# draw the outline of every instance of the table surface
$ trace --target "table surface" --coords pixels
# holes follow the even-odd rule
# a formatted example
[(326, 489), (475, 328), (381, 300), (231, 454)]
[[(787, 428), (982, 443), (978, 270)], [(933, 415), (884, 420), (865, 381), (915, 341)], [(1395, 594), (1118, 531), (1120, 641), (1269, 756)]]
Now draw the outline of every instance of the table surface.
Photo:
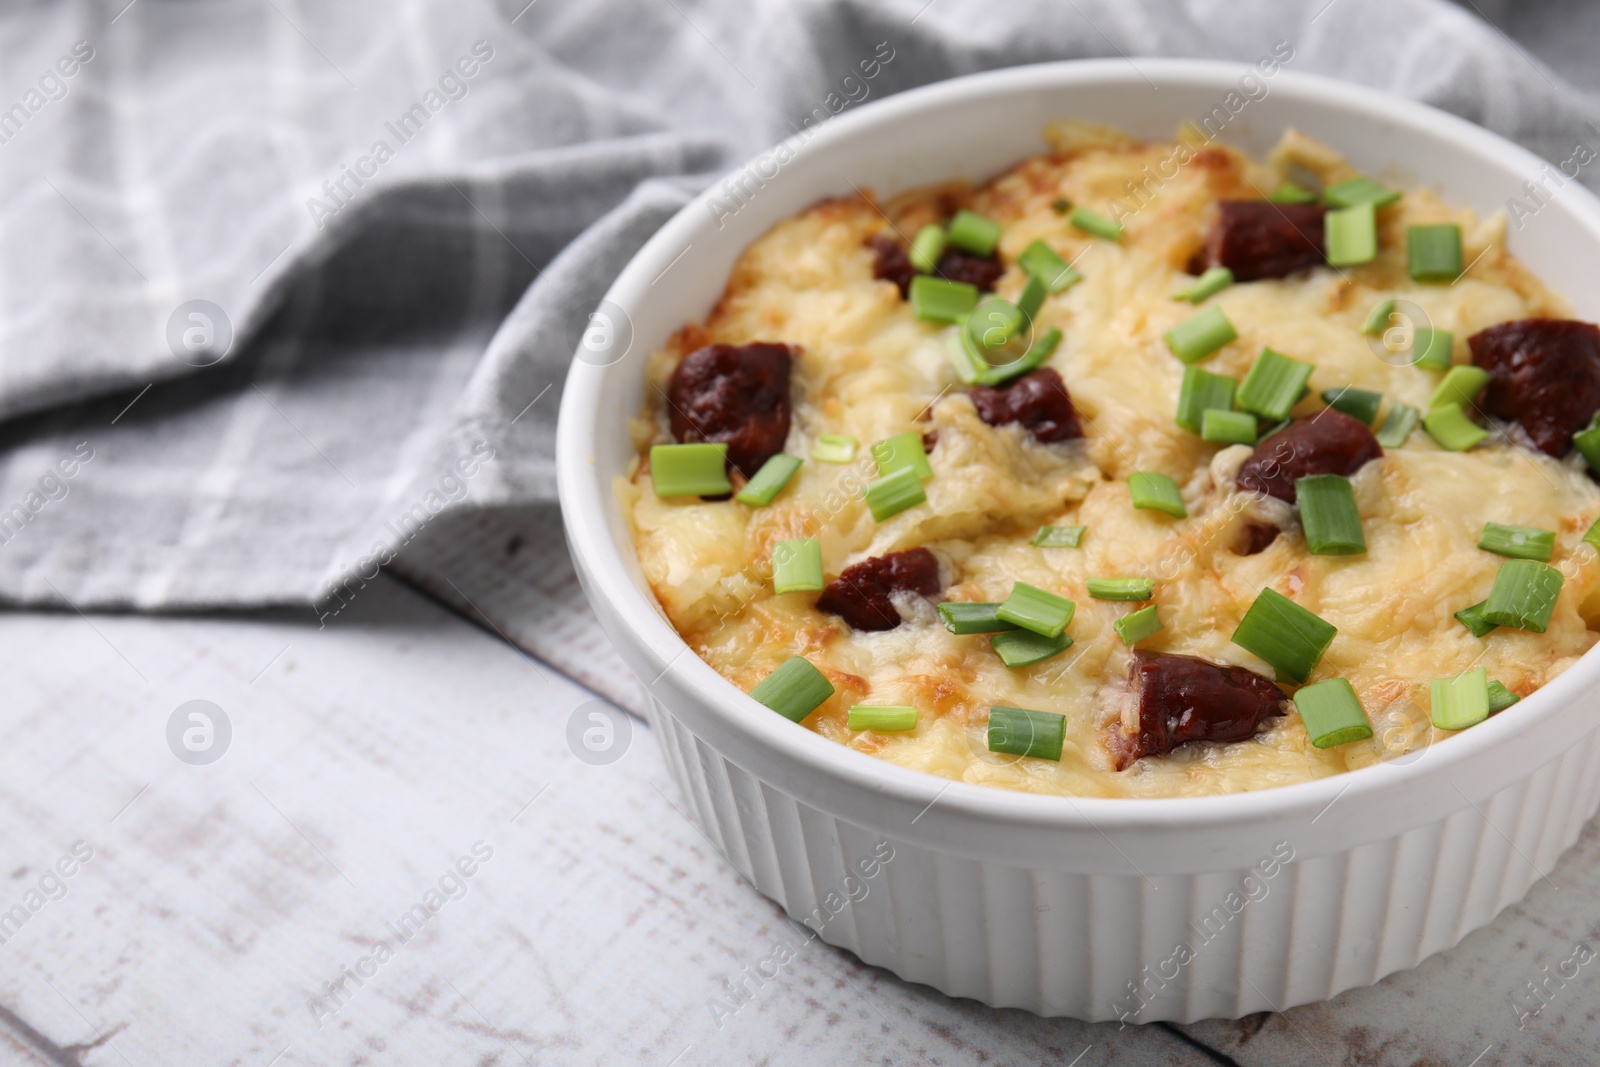
[[(1600, 970), (1563, 962), (1599, 940), (1600, 841), (1592, 825), (1546, 883), (1457, 948), (1376, 986), (1285, 1013), (1184, 1026), (1084, 1024), (946, 998), (813, 940), (747, 885), (688, 820), (647, 727), (634, 721), (621, 758), (605, 766), (582, 762), (567, 741), (569, 720), (613, 709), (563, 675), (402, 583), (385, 578), (322, 630), (303, 613), (188, 619), (32, 614), (0, 615), (6, 697), (0, 764), (0, 1062), (36, 1065), (587, 1064), (1162, 1064), (1526, 1064), (1594, 1062)], [(794, 962), (730, 1018), (711, 1014), (724, 982), (781, 940), (801, 946)], [(168, 730), (180, 704), (210, 700), (232, 729), (189, 739), (214, 761), (203, 765)], [(1549, 1007), (1518, 1022), (1524, 984), (1548, 969), (1577, 975), (1550, 981)]]

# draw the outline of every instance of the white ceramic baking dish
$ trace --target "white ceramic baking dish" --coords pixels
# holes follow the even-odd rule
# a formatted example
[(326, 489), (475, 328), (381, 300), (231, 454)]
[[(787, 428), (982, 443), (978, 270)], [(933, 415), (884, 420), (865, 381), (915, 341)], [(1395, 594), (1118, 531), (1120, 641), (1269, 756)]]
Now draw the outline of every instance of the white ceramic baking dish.
[(673, 775), (709, 837), (760, 891), (864, 961), (952, 994), (1049, 1015), (1145, 1021), (1240, 1015), (1324, 999), (1415, 964), (1488, 922), (1550, 870), (1600, 803), (1600, 754), (1594, 735), (1600, 660), (1594, 652), (1516, 708), (1404, 760), (1304, 785), (1244, 794), (1177, 800), (1060, 799), (955, 783), (902, 769), (833, 743), (762, 708), (691, 653), (662, 614), (642, 576), (611, 485), (634, 456), (625, 421), (642, 409), (645, 354), (686, 321), (703, 319), (721, 292), (737, 255), (771, 226), (823, 198), (869, 188), (881, 194), (956, 177), (982, 179), (1045, 147), (1039, 131), (1058, 116), (1097, 120), (1154, 140), (1224, 109), (1223, 140), (1259, 156), (1291, 125), (1341, 150), (1360, 168), (1408, 185), (1424, 184), (1485, 214), (1527, 197), (1524, 181), (1559, 189), (1511, 231), (1510, 246), (1526, 265), (1572, 299), (1579, 318), (1600, 319), (1600, 203), (1533, 155), (1475, 126), (1427, 107), (1338, 82), (1244, 65), (1143, 59), (1049, 64), (972, 76), (895, 96), (830, 119), (735, 172), (739, 195), (723, 182), (684, 208), (640, 252), (608, 292), (608, 313), (627, 315), (632, 339), (607, 360), (577, 359), (566, 382), (558, 438), (560, 496), (576, 568), (605, 630), (642, 683)]

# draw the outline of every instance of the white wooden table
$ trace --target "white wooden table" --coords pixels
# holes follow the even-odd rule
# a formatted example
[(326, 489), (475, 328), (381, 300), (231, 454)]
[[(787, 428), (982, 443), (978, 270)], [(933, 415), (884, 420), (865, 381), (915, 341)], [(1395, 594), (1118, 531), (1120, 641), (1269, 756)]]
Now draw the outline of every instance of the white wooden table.
[[(1372, 988), (1279, 1015), (1178, 1027), (1091, 1025), (990, 1009), (909, 985), (814, 940), (746, 885), (689, 821), (642, 722), (617, 762), (591, 766), (568, 747), (568, 718), (595, 695), (406, 586), (384, 579), (321, 632), (307, 611), (208, 620), (23, 614), (0, 617), (0, 1064), (92, 1065), (559, 1064), (1209, 1064), (1575, 1064), (1596, 1062), (1600, 964), (1582, 967), (1521, 1030), (1513, 1006), (1522, 981), (1556, 971), (1581, 940), (1600, 946), (1600, 844), (1592, 830), (1530, 899), (1450, 953)], [(221, 708), (233, 730), (224, 755), (208, 765), (180, 761), (168, 741), (168, 718), (197, 698)], [(720, 1027), (708, 1006), (728, 981), (783, 940), (799, 947), (797, 959)]]

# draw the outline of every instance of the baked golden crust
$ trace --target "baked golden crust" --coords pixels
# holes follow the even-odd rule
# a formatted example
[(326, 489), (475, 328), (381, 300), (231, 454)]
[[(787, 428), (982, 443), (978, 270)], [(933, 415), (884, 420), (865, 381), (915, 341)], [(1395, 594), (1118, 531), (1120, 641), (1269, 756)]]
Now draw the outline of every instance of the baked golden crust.
[[(1590, 625), (1600, 618), (1600, 561), (1580, 537), (1600, 512), (1600, 494), (1574, 457), (1561, 462), (1501, 439), (1467, 453), (1443, 452), (1422, 432), (1352, 476), (1369, 550), (1363, 556), (1312, 556), (1295, 528), (1257, 555), (1234, 554), (1244, 525), (1263, 516), (1293, 527), (1287, 507), (1234, 489), (1233, 476), (1248, 449), (1207, 444), (1172, 421), (1183, 369), (1161, 336), (1195, 309), (1174, 299), (1220, 198), (1261, 198), (1295, 165), (1332, 182), (1354, 173), (1335, 153), (1291, 131), (1266, 164), (1224, 148), (1134, 143), (1113, 133), (1061, 123), (1048, 132), (1057, 153), (1024, 161), (979, 188), (949, 185), (907, 193), (881, 205), (862, 197), (826, 201), (775, 227), (743, 253), (706, 324), (686, 327), (649, 360), (650, 405), (632, 428), (642, 461), (617, 486), (648, 581), (667, 616), (699, 656), (746, 691), (792, 654), (806, 655), (838, 690), (804, 725), (845, 745), (946, 778), (1044, 793), (1146, 797), (1215, 794), (1290, 784), (1366, 765), (1448, 736), (1429, 725), (1427, 681), (1481, 665), (1516, 694), (1531, 693), (1595, 643)], [(1300, 414), (1320, 409), (1319, 391), (1351, 384), (1424, 409), (1439, 376), (1377, 357), (1359, 328), (1373, 305), (1391, 296), (1409, 300), (1455, 337), (1456, 362), (1467, 362), (1465, 338), (1485, 326), (1523, 316), (1565, 314), (1567, 306), (1505, 252), (1503, 215), (1482, 220), (1419, 190), (1381, 213), (1380, 256), (1365, 266), (1236, 285), (1214, 297), (1240, 333), (1205, 368), (1240, 379), (1265, 345), (1316, 365)], [(1375, 727), (1372, 740), (1316, 750), (1293, 711), (1245, 743), (1192, 745), (1115, 772), (1106, 726), (1125, 713), (1128, 656), (1111, 624), (1131, 606), (1089, 599), (1083, 583), (1091, 576), (1153, 576), (1164, 630), (1140, 646), (1273, 671), (1228, 638), (1262, 587), (1278, 589), (1340, 630), (1310, 681), (1342, 675), (1353, 684)], [(906, 236), (964, 206), (1002, 224), (1000, 295), (1015, 298), (1025, 278), (1014, 257), (1039, 237), (1079, 267), (1084, 281), (1047, 300), (1036, 321), (1066, 335), (1049, 364), (1063, 376), (1084, 424), (1085, 440), (1041, 445), (1016, 426), (986, 426), (963, 393), (943, 347), (945, 328), (916, 320), (892, 282), (875, 280), (867, 238), (892, 226)], [(853, 465), (806, 462), (785, 491), (768, 507), (655, 498), (642, 453), (666, 436), (660, 394), (679, 358), (701, 344), (781, 341), (797, 347), (789, 453), (808, 458), (819, 433), (849, 434), (863, 444)], [(860, 634), (814, 607), (815, 593), (772, 594), (768, 557), (779, 539), (819, 537), (827, 577), (869, 556), (925, 545), (940, 558), (948, 600), (996, 601), (1022, 580), (1077, 601), (1070, 651), (1029, 668), (1004, 668), (983, 637), (950, 635), (925, 601), (894, 631)], [(1485, 598), (1502, 558), (1475, 548), (1489, 520), (1557, 530), (1554, 563), (1567, 578), (1546, 634), (1504, 629), (1474, 639), (1451, 613)], [(906, 430), (937, 431), (927, 503), (876, 524), (860, 493), (875, 473), (866, 445)], [(1063, 713), (1067, 740), (1060, 763), (989, 753), (983, 731), (991, 704)], [(1445, 221), (1461, 224), (1467, 273), (1453, 285), (1418, 285), (1406, 274), (1405, 227)], [(1167, 473), (1183, 488), (1188, 519), (1132, 508), (1124, 478), (1136, 469)], [(845, 709), (860, 702), (916, 705), (921, 722), (907, 735), (846, 730)], [(1104, 213), (1130, 208), (1117, 243), (1076, 231), (1050, 204), (1061, 197)], [(1087, 525), (1081, 549), (1035, 548), (1028, 540), (1042, 523)]]

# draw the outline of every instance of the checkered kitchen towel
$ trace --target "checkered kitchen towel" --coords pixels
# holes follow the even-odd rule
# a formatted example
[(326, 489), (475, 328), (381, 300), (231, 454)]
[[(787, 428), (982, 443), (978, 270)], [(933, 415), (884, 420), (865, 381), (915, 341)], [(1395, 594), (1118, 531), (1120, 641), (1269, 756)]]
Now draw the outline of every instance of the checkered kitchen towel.
[[(225, 0), (66, 0), (15, 6), (0, 15), (0, 507), (0, 597), (19, 603), (163, 609), (288, 603), (325, 613), (325, 592), (343, 573), (373, 570), (397, 543), (412, 542), (397, 566), (443, 593), (482, 608), (493, 625), (536, 648), (558, 599), (563, 620), (578, 614), (553, 511), (553, 424), (577, 326), (627, 258), (695, 190), (813, 115), (982, 68), (1076, 57), (1178, 55), (1250, 60), (1284, 40), (1294, 48), (1290, 69), (1327, 73), (1435, 103), (1562, 161), (1579, 141), (1600, 146), (1590, 101), (1469, 10), (1434, 0), (1037, 0), (1000, 5), (978, 0)], [(1532, 5), (1552, 41), (1600, 36), (1585, 6)], [(585, 640), (584, 622), (569, 620), (568, 640)]]

